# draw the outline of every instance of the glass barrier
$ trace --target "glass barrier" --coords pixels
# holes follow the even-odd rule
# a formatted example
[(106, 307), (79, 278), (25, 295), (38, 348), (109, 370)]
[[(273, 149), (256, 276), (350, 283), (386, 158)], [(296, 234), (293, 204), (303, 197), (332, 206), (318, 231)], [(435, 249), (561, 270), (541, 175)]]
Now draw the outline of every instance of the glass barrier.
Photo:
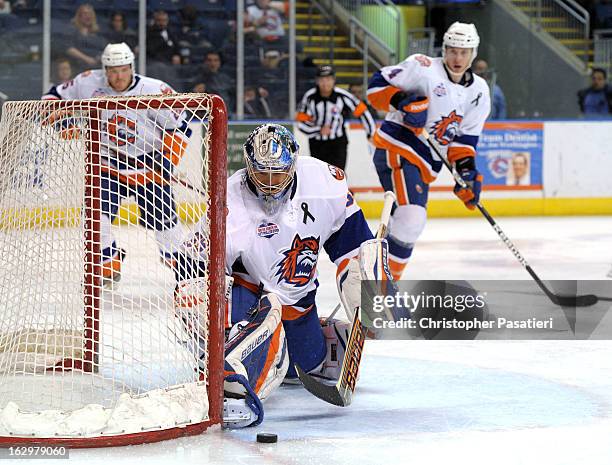
[(42, 2), (34, 0), (21, 0), (13, 3), (5, 2), (5, 12), (0, 15), (0, 64), (0, 92), (9, 100), (36, 99), (40, 97), (42, 86), (42, 47), (43, 43), (42, 24)]

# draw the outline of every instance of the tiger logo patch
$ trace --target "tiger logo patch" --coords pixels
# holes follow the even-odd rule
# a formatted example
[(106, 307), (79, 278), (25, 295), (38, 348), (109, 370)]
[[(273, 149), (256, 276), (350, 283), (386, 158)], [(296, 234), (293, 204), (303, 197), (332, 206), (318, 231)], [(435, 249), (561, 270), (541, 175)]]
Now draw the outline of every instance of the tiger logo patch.
[(314, 278), (318, 259), (319, 245), (320, 238), (311, 236), (301, 239), (297, 233), (292, 242), (290, 249), (282, 252), (284, 256), (277, 265), (277, 271), (275, 275), (278, 279), (279, 284), (283, 281), (288, 284), (298, 287), (306, 286)]
[(438, 142), (442, 145), (449, 145), (457, 135), (460, 123), (463, 119), (463, 116), (457, 114), (454, 109), (448, 116), (444, 116), (434, 123), (432, 132)]

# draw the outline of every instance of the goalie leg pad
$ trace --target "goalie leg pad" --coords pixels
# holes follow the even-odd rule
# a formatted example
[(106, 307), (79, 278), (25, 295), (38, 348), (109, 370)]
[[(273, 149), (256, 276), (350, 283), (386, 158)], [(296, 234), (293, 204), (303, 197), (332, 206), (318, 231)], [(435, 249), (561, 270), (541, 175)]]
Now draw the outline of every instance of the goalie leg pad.
[(343, 360), (351, 328), (351, 323), (339, 320), (334, 319), (326, 320), (322, 325), (323, 335), (324, 333), (327, 349), (327, 354), (320, 372), (320, 376), (328, 380), (336, 381), (339, 379)]
[[(375, 239), (363, 242), (360, 247), (360, 266), (363, 280), (362, 285), (366, 283), (365, 294), (370, 298), (377, 296), (386, 296), (397, 295), (398, 289), (393, 280), (388, 264), (388, 242), (384, 239)], [(394, 308), (388, 308), (385, 312), (385, 317), (389, 320), (397, 321), (401, 318), (410, 318), (410, 312), (403, 308)]]
[(274, 389), (280, 385), (287, 371), (289, 364), (285, 334), (281, 320), (282, 307), (277, 297), (273, 294), (269, 294), (261, 298), (258, 311), (248, 322), (239, 322), (230, 333), (230, 337), (225, 346), (225, 371), (226, 381), (223, 387), (228, 394), (243, 398), (249, 394), (243, 383), (233, 380), (232, 375), (238, 375), (244, 377), (255, 394), (263, 401)]
[(343, 260), (338, 267), (336, 278), (338, 291), (342, 303), (348, 318), (352, 321), (356, 308), (361, 306), (361, 273), (358, 260), (352, 258)]

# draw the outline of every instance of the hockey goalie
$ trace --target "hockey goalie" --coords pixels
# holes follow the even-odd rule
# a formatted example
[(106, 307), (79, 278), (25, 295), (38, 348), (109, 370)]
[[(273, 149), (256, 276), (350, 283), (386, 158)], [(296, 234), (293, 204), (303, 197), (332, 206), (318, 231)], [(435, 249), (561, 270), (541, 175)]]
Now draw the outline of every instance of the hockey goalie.
[[(228, 205), (226, 255), (226, 272), (233, 277), (228, 318), (231, 322), (225, 349), (225, 424), (231, 428), (259, 424), (263, 419), (262, 401), (282, 383), (298, 383), (295, 364), (307, 373), (329, 380), (338, 379), (349, 323), (331, 319), (320, 322), (315, 301), (318, 286), (317, 267), (319, 256), (324, 250), (337, 267), (337, 287), (348, 314), (360, 306), (362, 277), (357, 259), (361, 244), (376, 242), (359, 207), (348, 189), (343, 171), (311, 157), (298, 157), (299, 147), (293, 135), (281, 125), (265, 124), (255, 129), (244, 143), (244, 158), (246, 166), (228, 179), (227, 199)], [(195, 233), (184, 245), (184, 253), (179, 259), (176, 269), (177, 287), (176, 291), (177, 313), (187, 324), (203, 312), (197, 299), (192, 298), (199, 288), (206, 251)]]

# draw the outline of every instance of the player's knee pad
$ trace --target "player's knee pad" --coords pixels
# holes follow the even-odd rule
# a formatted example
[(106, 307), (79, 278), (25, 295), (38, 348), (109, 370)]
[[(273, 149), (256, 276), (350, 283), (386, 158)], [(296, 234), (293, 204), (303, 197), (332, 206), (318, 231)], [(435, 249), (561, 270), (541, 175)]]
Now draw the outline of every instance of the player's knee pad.
[(389, 235), (401, 243), (408, 245), (416, 243), (424, 228), (426, 223), (427, 215), (426, 209), (422, 206), (409, 204), (397, 207), (394, 212), (390, 220), (389, 229)]
[(238, 323), (230, 333), (230, 337), (225, 346), (225, 367), (226, 381), (224, 385), (225, 390), (228, 394), (243, 397), (250, 395), (243, 383), (232, 381), (232, 375), (238, 375), (244, 377), (255, 394), (263, 401), (274, 389), (280, 385), (289, 367), (289, 360), (284, 329), (281, 321), (282, 307), (277, 297), (273, 294), (269, 294), (261, 298), (258, 311), (250, 321)]

